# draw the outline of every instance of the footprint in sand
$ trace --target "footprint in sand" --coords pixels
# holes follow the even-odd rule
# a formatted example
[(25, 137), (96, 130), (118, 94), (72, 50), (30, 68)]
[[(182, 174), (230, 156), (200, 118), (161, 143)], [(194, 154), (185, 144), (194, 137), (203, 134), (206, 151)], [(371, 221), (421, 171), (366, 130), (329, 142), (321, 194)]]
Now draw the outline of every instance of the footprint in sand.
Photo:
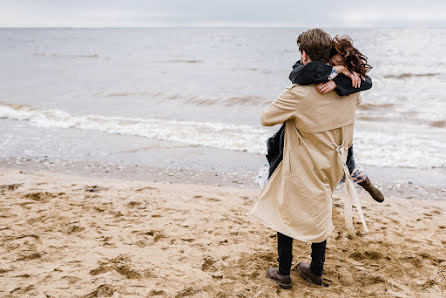
[[(142, 202), (136, 201), (131, 201), (127, 203), (127, 205), (128, 207), (134, 209), (132, 208), (136, 208), (142, 205)], [(140, 209), (139, 207), (138, 209)]]
[(381, 253), (374, 251), (366, 251), (363, 253), (359, 252), (355, 252), (349, 255), (349, 258), (353, 259), (357, 261), (366, 260), (364, 259), (378, 260), (384, 257), (383, 256)]
[(386, 217), (387, 219), (391, 221), (391, 222), (395, 224), (399, 224), (400, 222), (397, 220), (390, 217)]
[(66, 225), (64, 229), (64, 233), (68, 234), (69, 235), (82, 232), (86, 229), (85, 228), (79, 225), (73, 224), (68, 224), (70, 225)]
[(103, 297), (108, 297), (113, 296), (113, 295), (115, 291), (113, 286), (108, 284), (102, 284), (104, 285), (100, 285), (97, 289), (90, 293), (82, 297), (84, 298)]
[(173, 297), (177, 298), (189, 296), (192, 296), (198, 293), (200, 291), (190, 287), (189, 287), (177, 292), (177, 294)]
[(19, 187), (23, 185), (23, 183), (19, 183), (17, 184), (12, 184), (4, 185), (0, 185), (0, 190), (13, 191), (14, 191), (19, 188)]
[(56, 198), (62, 196), (66, 195), (65, 194), (64, 192), (55, 193), (45, 192), (31, 192), (33, 193), (28, 193), (22, 196), (22, 197), (26, 199), (30, 199), (39, 202), (46, 202), (50, 199)]
[[(16, 288), (11, 291), (10, 290), (10, 294), (14, 294), (14, 296), (18, 295), (22, 296), (20, 295), (28, 294), (27, 296), (32, 293), (27, 293), (35, 289), (34, 286), (35, 285), (29, 285), (27, 286), (20, 286)], [(34, 296), (36, 295), (32, 295), (30, 296)]]
[(31, 252), (33, 253), (24, 254), (20, 256), (15, 260), (20, 261), (26, 261), (30, 260), (39, 259), (41, 258), (41, 254), (38, 252)]
[(207, 257), (203, 258), (203, 263), (201, 267), (201, 270), (205, 272), (209, 272), (210, 271), (215, 272), (216, 270), (215, 266), (216, 260), (213, 258), (209, 256), (205, 256)]
[(165, 291), (161, 290), (154, 289), (149, 292), (149, 297), (155, 296), (159, 296), (163, 295), (164, 297)]
[(437, 210), (433, 210), (432, 213), (436, 215), (440, 215), (443, 213), (441, 211)]
[(85, 186), (85, 192), (94, 192), (105, 191), (109, 190), (109, 188), (103, 187), (96, 185), (92, 185), (90, 186)]
[(336, 273), (338, 277), (340, 284), (344, 286), (350, 286), (354, 284), (355, 280), (352, 274), (345, 267), (341, 266), (336, 266)]
[(148, 186), (144, 187), (134, 190), (137, 192), (141, 192), (147, 190), (157, 190), (159, 189), (154, 187)]
[[(167, 238), (169, 238), (160, 231), (154, 230), (150, 230), (148, 231), (143, 231), (138, 233), (138, 235), (143, 236), (146, 240), (148, 239), (144, 236), (150, 236), (152, 239), (153, 243), (155, 243), (161, 240), (162, 239)], [(133, 231), (136, 232), (138, 231)]]
[(117, 257), (103, 260), (99, 262), (99, 267), (89, 271), (90, 275), (97, 275), (105, 273), (113, 270), (129, 279), (151, 278), (155, 277), (153, 274), (152, 270), (148, 269), (144, 270), (141, 272), (135, 269), (130, 266), (131, 261), (127, 256), (123, 255), (118, 255)]

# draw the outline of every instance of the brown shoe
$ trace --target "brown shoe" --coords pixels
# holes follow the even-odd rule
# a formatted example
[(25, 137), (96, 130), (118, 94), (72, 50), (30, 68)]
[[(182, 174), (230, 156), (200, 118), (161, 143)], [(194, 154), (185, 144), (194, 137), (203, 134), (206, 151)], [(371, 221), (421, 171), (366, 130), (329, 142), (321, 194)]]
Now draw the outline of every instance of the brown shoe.
[(272, 267), (267, 270), (267, 277), (278, 283), (281, 288), (286, 289), (291, 289), (292, 287), (292, 283), (291, 279), (289, 275), (284, 275), (280, 274), (278, 268), (274, 268)]
[(297, 268), (300, 276), (309, 282), (310, 282), (317, 285), (322, 286), (322, 278), (319, 276), (312, 273), (310, 267), (307, 263), (303, 262), (302, 262), (298, 264)]
[(383, 202), (384, 201), (384, 197), (380, 190), (374, 186), (368, 177), (363, 181), (359, 183), (358, 184), (364, 188), (372, 197), (375, 201), (379, 202)]

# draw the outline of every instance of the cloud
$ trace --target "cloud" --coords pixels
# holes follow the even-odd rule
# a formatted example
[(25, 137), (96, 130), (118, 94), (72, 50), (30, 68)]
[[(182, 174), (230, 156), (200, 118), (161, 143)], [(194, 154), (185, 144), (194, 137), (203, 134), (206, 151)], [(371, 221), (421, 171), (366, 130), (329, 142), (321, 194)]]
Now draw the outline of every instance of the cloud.
[(445, 24), (446, 16), (446, 9), (442, 10), (411, 9), (397, 10), (385, 10), (369, 9), (367, 10), (350, 10), (343, 14), (340, 20), (345, 26), (354, 26), (387, 25), (412, 25)]
[(386, 0), (362, 1), (355, 2), (344, 0), (331, 1), (323, 0), (312, 2), (297, 0), (278, 0), (273, 2), (269, 0), (227, 0), (223, 1), (197, 0), (99, 0), (92, 1), (84, 0), (69, 1), (53, 0), (16, 0), (12, 1), (0, 0), (0, 27), (112, 27), (177, 26), (244, 26), (257, 27), (261, 26), (276, 27), (311, 27), (315, 26), (332, 27), (388, 26), (425, 25), (446, 25), (446, 2), (438, 0), (413, 1), (395, 0), (390, 1)]

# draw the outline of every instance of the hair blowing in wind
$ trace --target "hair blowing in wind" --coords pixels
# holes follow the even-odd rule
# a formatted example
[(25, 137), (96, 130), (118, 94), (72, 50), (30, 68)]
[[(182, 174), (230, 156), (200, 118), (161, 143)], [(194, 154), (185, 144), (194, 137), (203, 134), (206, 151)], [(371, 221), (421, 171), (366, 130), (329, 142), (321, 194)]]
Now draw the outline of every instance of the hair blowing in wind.
[(333, 46), (332, 55), (337, 53), (343, 56), (347, 67), (350, 71), (354, 71), (362, 75), (364, 75), (373, 68), (367, 62), (367, 57), (361, 53), (358, 49), (356, 49), (353, 45), (352, 39), (348, 36), (337, 36), (332, 40)]

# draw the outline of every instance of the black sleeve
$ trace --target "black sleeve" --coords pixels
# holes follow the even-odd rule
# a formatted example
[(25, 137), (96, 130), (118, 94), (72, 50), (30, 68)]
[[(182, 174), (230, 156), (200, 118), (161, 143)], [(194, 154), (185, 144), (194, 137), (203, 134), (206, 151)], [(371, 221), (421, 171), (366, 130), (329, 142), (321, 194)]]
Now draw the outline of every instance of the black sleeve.
[(369, 76), (365, 76), (365, 80), (361, 80), (361, 84), (360, 88), (355, 88), (352, 86), (352, 82), (350, 78), (342, 74), (338, 74), (333, 80), (336, 84), (336, 86), (337, 86), (335, 90), (339, 96), (343, 96), (352, 94), (361, 91), (369, 90), (372, 86), (372, 80)]
[(332, 70), (332, 66), (326, 64), (318, 61), (314, 61), (310, 62), (304, 66), (304, 65), (300, 64), (300, 61), (297, 61), (294, 65), (289, 77), (292, 83), (302, 85), (315, 84), (328, 81), (328, 78)]
[[(329, 81), (327, 80), (332, 70), (332, 66), (318, 61), (312, 61), (305, 65), (300, 64), (300, 61), (297, 61), (294, 65), (289, 77), (292, 83), (301, 85), (316, 84)], [(342, 74), (338, 74), (333, 80), (337, 86), (335, 90), (339, 96), (343, 96), (352, 94), (361, 91), (369, 90), (372, 86), (372, 81), (370, 77), (366, 75), (365, 80), (361, 81), (361, 88), (355, 88), (352, 86), (352, 82), (350, 78)]]
[(269, 172), (268, 177), (269, 179), (277, 167), (283, 159), (283, 150), (284, 146), (285, 130), (286, 125), (284, 122), (281, 127), (278, 132), (277, 132), (271, 137), (267, 141), (267, 153), (266, 157), (269, 163)]

